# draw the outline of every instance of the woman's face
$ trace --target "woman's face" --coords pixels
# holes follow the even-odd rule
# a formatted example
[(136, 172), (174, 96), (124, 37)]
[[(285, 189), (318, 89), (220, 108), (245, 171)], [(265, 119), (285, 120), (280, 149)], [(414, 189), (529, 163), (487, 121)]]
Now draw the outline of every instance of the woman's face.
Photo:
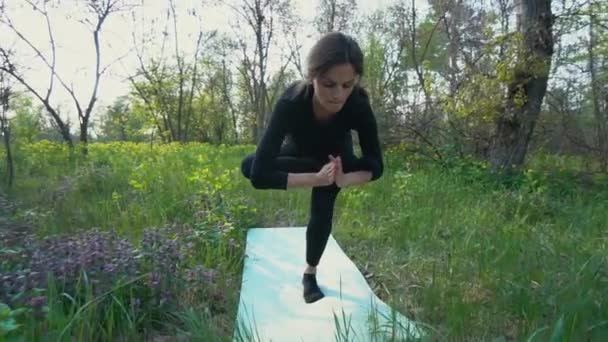
[(357, 76), (354, 69), (351, 64), (342, 64), (333, 67), (324, 74), (318, 76), (313, 79), (313, 84), (315, 91), (314, 95), (319, 105), (325, 110), (330, 113), (334, 113), (339, 112), (350, 95), (357, 81)]

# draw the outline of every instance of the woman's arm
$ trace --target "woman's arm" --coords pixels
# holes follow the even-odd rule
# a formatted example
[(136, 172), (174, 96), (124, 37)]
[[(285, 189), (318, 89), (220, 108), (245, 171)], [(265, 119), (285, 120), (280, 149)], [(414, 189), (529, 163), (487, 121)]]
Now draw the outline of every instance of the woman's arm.
[(316, 173), (288, 173), (287, 189), (296, 188), (308, 187), (312, 187), (319, 186), (320, 182), (318, 177)]
[(353, 182), (357, 184), (367, 181), (372, 181), (376, 180), (382, 176), (384, 168), (383, 158), (379, 140), (376, 120), (367, 96), (360, 106), (359, 118), (356, 129), (358, 133), (362, 156), (358, 163), (361, 165), (361, 171), (357, 171), (352, 175), (347, 174), (348, 183)]
[(367, 182), (371, 181), (372, 176), (372, 172), (368, 171), (357, 171), (353, 172), (347, 173), (344, 174), (342, 183), (338, 186), (343, 187), (358, 185), (367, 183)]
[(309, 187), (328, 186), (332, 184), (336, 181), (336, 173), (338, 168), (332, 157), (330, 157), (332, 160), (321, 167), (321, 169), (315, 173), (304, 173), (300, 174), (294, 173), (290, 173), (288, 176), (288, 188), (293, 187)]
[[(362, 184), (366, 183), (370, 181), (373, 175), (372, 171), (361, 171), (357, 170), (357, 171), (344, 172), (344, 166), (341, 157), (334, 157), (330, 155), (330, 159), (336, 166), (336, 172), (335, 181), (337, 186), (341, 188), (356, 185)], [(348, 169), (355, 168), (359, 169), (362, 167), (352, 164), (348, 165)], [(353, 163), (355, 161), (349, 161), (349, 163)]]
[(288, 129), (288, 123), (287, 116), (290, 112), (288, 100), (283, 99), (279, 99), (273, 109), (268, 127), (257, 147), (251, 171), (250, 180), (253, 186), (257, 189), (279, 189), (286, 190), (289, 182), (289, 177), (288, 173), (276, 168), (275, 162)]

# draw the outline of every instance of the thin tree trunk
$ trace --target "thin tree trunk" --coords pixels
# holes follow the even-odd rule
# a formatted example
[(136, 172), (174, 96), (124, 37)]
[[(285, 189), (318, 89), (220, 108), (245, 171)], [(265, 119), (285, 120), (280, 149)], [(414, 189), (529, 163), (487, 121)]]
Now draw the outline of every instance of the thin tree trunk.
[(600, 108), (600, 93), (596, 63), (595, 48), (597, 44), (597, 40), (595, 28), (595, 20), (594, 13), (596, 13), (593, 8), (594, 3), (590, 3), (591, 8), (589, 17), (590, 21), (589, 26), (589, 31), (588, 60), (591, 79), (591, 87), (593, 111), (597, 126), (597, 143), (599, 154), (600, 166), (600, 170), (604, 172), (608, 171), (608, 131), (606, 126), (607, 124)]
[(80, 123), (80, 134), (81, 152), (85, 157), (88, 153), (88, 119)]
[(6, 159), (7, 163), (7, 172), (8, 176), (7, 179), (8, 183), (8, 187), (11, 188), (14, 181), (14, 167), (11, 148), (10, 141), (10, 128), (6, 125), (6, 121), (4, 119), (2, 122), (2, 131), (4, 138), (4, 142), (7, 153)]
[[(257, 14), (256, 16), (258, 29), (256, 33), (257, 40), (258, 60), (259, 65), (258, 65), (260, 73), (259, 76), (259, 82), (258, 86), (255, 90), (257, 94), (256, 103), (257, 101), (257, 128), (256, 132), (257, 138), (256, 142), (261, 141), (265, 129), (266, 117), (266, 85), (265, 83), (268, 46), (270, 43), (270, 38), (265, 46), (263, 39), (263, 23), (266, 19), (260, 7), (260, 1), (256, 1), (255, 3)], [(272, 29), (267, 33), (272, 37)]]
[(235, 136), (235, 142), (239, 142), (238, 126), (237, 122), (236, 109), (235, 111), (231, 98), (230, 100), (230, 95), (228, 91), (227, 81), (227, 71), (226, 66), (225, 59), (222, 59), (222, 93), (224, 98), (224, 102), (228, 105), (231, 115), (231, 118)]

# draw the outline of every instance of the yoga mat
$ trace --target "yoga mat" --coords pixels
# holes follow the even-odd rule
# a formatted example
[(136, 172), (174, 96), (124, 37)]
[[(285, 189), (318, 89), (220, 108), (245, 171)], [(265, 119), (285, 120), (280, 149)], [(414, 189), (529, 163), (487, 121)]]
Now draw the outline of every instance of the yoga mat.
[(399, 313), (395, 312), (375, 295), (365, 279), (356, 266), (345, 254), (331, 234), (317, 270), (317, 283), (326, 296), (315, 303), (306, 304), (302, 296), (302, 274), (305, 267), (305, 235), (306, 227), (279, 227), (275, 228), (250, 228), (247, 234), (244, 266), (239, 303), (233, 341), (302, 341), (309, 342), (323, 341), (386, 341), (394, 326), (397, 332), (395, 341), (420, 338), (423, 334), (421, 328)]

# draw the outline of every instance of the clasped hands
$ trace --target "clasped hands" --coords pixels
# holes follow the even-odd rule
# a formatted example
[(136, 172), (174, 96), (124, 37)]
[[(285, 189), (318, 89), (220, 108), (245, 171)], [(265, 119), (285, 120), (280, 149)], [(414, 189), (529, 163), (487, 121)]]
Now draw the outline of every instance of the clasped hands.
[(320, 171), (317, 174), (318, 179), (321, 186), (327, 186), (332, 184), (335, 182), (336, 185), (341, 188), (347, 186), (346, 177), (343, 171), (342, 161), (340, 156), (334, 157), (333, 155), (329, 155), (330, 161), (322, 167)]

